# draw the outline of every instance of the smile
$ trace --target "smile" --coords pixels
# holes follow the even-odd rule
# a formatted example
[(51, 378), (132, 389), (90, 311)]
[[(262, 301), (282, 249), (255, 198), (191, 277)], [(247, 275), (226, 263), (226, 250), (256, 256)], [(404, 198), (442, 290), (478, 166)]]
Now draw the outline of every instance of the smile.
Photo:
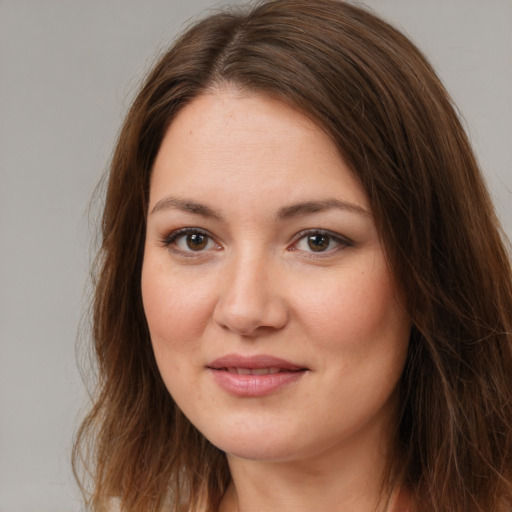
[(304, 376), (308, 369), (288, 361), (265, 355), (247, 357), (236, 355), (228, 355), (211, 362), (207, 367), (219, 387), (229, 394), (239, 397), (261, 397), (274, 393), (299, 380)]
[(249, 368), (242, 368), (230, 367), (228, 368), (224, 368), (219, 370), (229, 371), (227, 372), (240, 375), (271, 375), (276, 374), (282, 372), (287, 372), (291, 370), (286, 370), (278, 367), (260, 368), (251, 369)]

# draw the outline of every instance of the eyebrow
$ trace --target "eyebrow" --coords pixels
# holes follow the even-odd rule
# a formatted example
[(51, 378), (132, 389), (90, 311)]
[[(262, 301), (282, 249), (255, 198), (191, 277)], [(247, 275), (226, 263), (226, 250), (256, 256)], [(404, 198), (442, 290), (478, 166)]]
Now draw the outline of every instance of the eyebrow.
[(157, 202), (149, 214), (153, 214), (162, 210), (173, 208), (184, 212), (202, 216), (205, 217), (220, 220), (222, 219), (222, 215), (217, 211), (204, 204), (199, 203), (192, 200), (173, 197), (167, 197)]
[(324, 200), (303, 202), (283, 207), (277, 212), (277, 217), (280, 221), (288, 218), (305, 215), (321, 212), (332, 209), (337, 209), (363, 215), (371, 215), (371, 212), (356, 204), (332, 198)]
[[(363, 215), (371, 215), (371, 212), (356, 204), (332, 198), (318, 201), (309, 201), (293, 204), (280, 208), (277, 213), (276, 218), (280, 220), (326, 211), (332, 209), (336, 209), (358, 214)], [(162, 210), (173, 208), (184, 212), (218, 220), (222, 220), (222, 216), (220, 212), (204, 204), (188, 199), (182, 199), (171, 196), (158, 201), (149, 214), (153, 214)]]

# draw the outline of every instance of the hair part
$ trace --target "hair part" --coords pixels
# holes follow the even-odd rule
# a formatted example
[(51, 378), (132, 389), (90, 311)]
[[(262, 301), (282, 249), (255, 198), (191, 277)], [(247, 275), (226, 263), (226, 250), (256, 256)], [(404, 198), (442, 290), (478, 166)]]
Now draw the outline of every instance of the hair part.
[(102, 225), (102, 238), (93, 311), (93, 341), (98, 364), (99, 384), (93, 407), (78, 432), (74, 456), (75, 466), (88, 466), (93, 486), (88, 502), (95, 512), (106, 510), (110, 498), (119, 498), (124, 512), (159, 511), (166, 505), (174, 512), (215, 512), (230, 479), (226, 456), (206, 440), (181, 413), (166, 390), (155, 363), (141, 299), (140, 282), (151, 169), (166, 130), (180, 109), (198, 96), (231, 85), (245, 92), (272, 95), (301, 111), (328, 133), (368, 194), (391, 272), (403, 291), (413, 325), (407, 362), (400, 386), (400, 407), (388, 484), (398, 480), (410, 490), (417, 512), (501, 512), (512, 503), (512, 273), (499, 225), (470, 144), (448, 94), (425, 58), (405, 36), (367, 11), (336, 0), (277, 0), (258, 3), (249, 11), (226, 10), (194, 24), (152, 69), (126, 118), (112, 161)]

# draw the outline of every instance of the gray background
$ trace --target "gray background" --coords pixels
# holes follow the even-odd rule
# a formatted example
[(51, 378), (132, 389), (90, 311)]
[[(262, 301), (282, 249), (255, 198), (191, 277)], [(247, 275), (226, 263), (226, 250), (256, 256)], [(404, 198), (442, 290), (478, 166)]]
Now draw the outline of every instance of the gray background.
[[(70, 471), (69, 459), (72, 435), (87, 399), (76, 365), (75, 348), (77, 329), (87, 301), (86, 283), (91, 255), (91, 233), (85, 212), (91, 193), (108, 161), (119, 125), (141, 78), (159, 50), (167, 45), (187, 20), (215, 4), (210, 0), (181, 1), (169, 0), (0, 0), (0, 512), (59, 512), (80, 510), (79, 498)], [(512, 0), (369, 0), (365, 3), (406, 31), (430, 57), (459, 106), (489, 182), (501, 218), (509, 237), (512, 233)]]

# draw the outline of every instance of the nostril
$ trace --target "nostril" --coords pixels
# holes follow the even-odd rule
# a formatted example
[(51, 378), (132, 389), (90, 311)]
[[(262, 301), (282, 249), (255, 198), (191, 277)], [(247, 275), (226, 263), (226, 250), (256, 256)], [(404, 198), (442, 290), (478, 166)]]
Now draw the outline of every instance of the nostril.
[(230, 304), (226, 303), (219, 303), (216, 308), (214, 314), (214, 320), (222, 329), (231, 331), (241, 336), (250, 337), (260, 335), (277, 329), (281, 329), (286, 324), (288, 315), (285, 306), (277, 300), (267, 300), (266, 302), (245, 304), (240, 302)]

